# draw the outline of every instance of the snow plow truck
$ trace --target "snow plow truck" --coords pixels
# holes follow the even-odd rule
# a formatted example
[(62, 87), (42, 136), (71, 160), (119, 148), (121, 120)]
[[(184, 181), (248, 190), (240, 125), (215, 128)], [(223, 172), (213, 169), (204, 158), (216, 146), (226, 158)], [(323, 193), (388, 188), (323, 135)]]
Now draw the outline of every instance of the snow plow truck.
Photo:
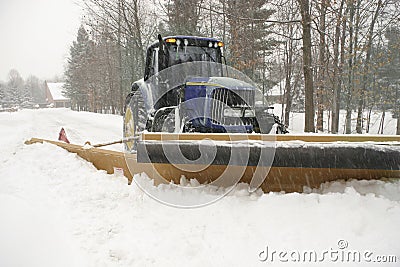
[[(176, 36), (164, 37), (158, 36), (158, 41), (154, 43), (148, 48), (146, 56), (146, 64), (144, 78), (134, 83), (131, 91), (126, 99), (124, 111), (124, 138), (129, 139), (144, 131), (151, 132), (158, 132), (183, 133), (187, 132), (210, 133), (262, 133), (269, 134), (273, 128), (274, 133), (287, 133), (286, 128), (273, 113), (268, 112), (271, 108), (264, 105), (257, 105), (257, 98), (264, 103), (262, 94), (252, 82), (243, 74), (222, 64), (224, 58), (222, 50), (224, 44), (219, 39), (189, 36)], [(126, 142), (125, 146), (128, 151), (135, 149), (134, 142)]]
[(264, 192), (273, 191), (302, 192), (304, 187), (317, 188), (323, 183), (340, 179), (365, 179), (400, 178), (400, 136), (312, 134), (298, 135), (289, 134), (285, 127), (266, 104), (263, 94), (247, 76), (227, 65), (223, 52), (224, 43), (214, 38), (187, 36), (175, 36), (163, 37), (159, 35), (156, 42), (148, 47), (146, 55), (146, 63), (143, 79), (133, 83), (130, 93), (126, 96), (123, 124), (123, 138), (120, 142), (124, 144), (124, 153), (102, 149), (95, 145), (90, 148), (65, 143), (34, 138), (26, 143), (48, 142), (58, 145), (90, 161), (99, 169), (112, 173), (119, 168), (131, 182), (135, 174), (144, 172), (157, 183), (172, 183), (179, 184), (182, 175), (189, 179), (194, 178), (201, 184), (212, 184), (223, 187), (230, 187), (239, 182), (248, 183), (251, 191), (261, 187)]

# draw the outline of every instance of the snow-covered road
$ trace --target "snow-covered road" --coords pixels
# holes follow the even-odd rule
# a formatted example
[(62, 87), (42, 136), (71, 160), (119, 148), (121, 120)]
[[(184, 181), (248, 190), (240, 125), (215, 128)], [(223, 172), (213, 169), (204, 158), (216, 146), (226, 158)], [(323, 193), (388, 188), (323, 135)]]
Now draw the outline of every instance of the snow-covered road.
[(64, 127), (71, 142), (81, 144), (88, 140), (94, 143), (120, 139), (122, 134), (121, 125), (123, 120), (118, 116), (75, 112), (65, 109), (46, 109), (42, 110), (24, 110), (14, 113), (0, 113), (0, 266), (270, 266), (272, 262), (282, 266), (309, 266), (308, 254), (316, 255), (322, 266), (338, 266), (338, 262), (348, 266), (355, 266), (355, 262), (342, 262), (344, 253), (355, 252), (361, 256), (359, 266), (364, 266), (368, 260), (376, 260), (378, 256), (397, 256), (395, 263), (369, 263), (368, 266), (400, 266), (400, 182), (365, 181), (335, 182), (307, 194), (250, 194), (241, 186), (228, 196), (212, 205), (196, 209), (179, 209), (165, 206), (151, 199), (133, 184), (128, 186), (125, 178), (96, 170), (91, 164), (60, 148), (47, 144), (23, 145), (24, 140), (34, 137), (57, 139), (60, 128)]

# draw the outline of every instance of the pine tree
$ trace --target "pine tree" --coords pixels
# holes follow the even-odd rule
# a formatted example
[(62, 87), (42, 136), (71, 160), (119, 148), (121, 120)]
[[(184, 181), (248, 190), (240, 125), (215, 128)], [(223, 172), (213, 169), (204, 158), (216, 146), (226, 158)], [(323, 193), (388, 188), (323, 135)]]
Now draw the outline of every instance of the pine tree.
[(0, 83), (0, 103), (4, 101), (6, 96), (5, 91), (5, 85), (2, 83)]
[(198, 0), (173, 0), (167, 5), (169, 30), (170, 34), (177, 35), (179, 34), (184, 35), (198, 35), (199, 31), (197, 27), (200, 14), (199, 4), (202, 1)]
[(8, 82), (7, 85), (8, 89), (8, 93), (10, 100), (13, 104), (19, 105), (26, 101), (28, 96), (27, 91), (24, 86), (24, 81), (23, 79), (17, 70), (13, 69), (9, 72), (8, 78)]
[(65, 72), (66, 81), (65, 86), (65, 93), (71, 100), (72, 104), (72, 108), (75, 108), (79, 110), (89, 110), (89, 100), (90, 96), (89, 85), (89, 80), (90, 76), (88, 70), (93, 67), (90, 62), (92, 54), (93, 47), (93, 43), (89, 39), (89, 37), (84, 27), (83, 28), (82, 24), (78, 31), (77, 40), (73, 42), (72, 46), (70, 48), (70, 57), (68, 60), (68, 64), (67, 69)]
[(265, 58), (274, 47), (276, 41), (269, 37), (271, 24), (265, 22), (274, 12), (274, 11), (266, 7), (267, 0), (256, 0), (252, 1), (244, 0), (239, 0), (237, 1), (227, 1), (228, 22), (230, 27), (231, 40), (230, 41), (230, 60), (233, 66), (234, 67), (248, 75), (251, 79), (261, 81), (264, 75), (263, 76), (265, 62)]
[(41, 103), (45, 102), (45, 91), (41, 84), (40, 80), (35, 76), (30, 75), (26, 81), (25, 86), (31, 97), (33, 102), (36, 103)]

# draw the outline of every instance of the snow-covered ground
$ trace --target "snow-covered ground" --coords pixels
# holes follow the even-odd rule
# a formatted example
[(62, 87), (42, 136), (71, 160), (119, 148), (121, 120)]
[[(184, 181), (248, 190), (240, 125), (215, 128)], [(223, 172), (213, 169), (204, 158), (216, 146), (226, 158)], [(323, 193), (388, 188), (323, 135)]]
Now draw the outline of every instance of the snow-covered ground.
[[(288, 129), (290, 133), (303, 133), (304, 129), (304, 113), (298, 113), (294, 112), (290, 114), (289, 121), (289, 125)], [(384, 121), (383, 134), (389, 135), (393, 135), (396, 133), (397, 119), (392, 117), (392, 112), (386, 112)], [(380, 134), (379, 129), (382, 116), (382, 112), (378, 111), (371, 111), (371, 117), (369, 134)], [(346, 110), (340, 110), (339, 117), (340, 117), (339, 126), (339, 134), (345, 134), (345, 124)], [(324, 132), (328, 133), (328, 126), (330, 130), (331, 119), (329, 116), (328, 112), (324, 112)], [(352, 133), (356, 133), (357, 112), (353, 112), (351, 120), (352, 124)], [(282, 116), (282, 105), (278, 104), (274, 105), (274, 113), (280, 117)], [(364, 133), (366, 127), (367, 119), (368, 115), (366, 111), (363, 113), (364, 125)]]
[[(0, 266), (270, 266), (274, 264), (281, 266), (316, 266), (311, 255), (317, 255), (320, 266), (364, 266), (369, 259), (367, 266), (400, 266), (400, 181), (360, 181), (338, 182), (323, 185), (320, 190), (310, 190), (306, 193), (283, 194), (279, 193), (261, 194), (257, 192), (250, 195), (242, 184), (231, 194), (212, 205), (195, 209), (181, 209), (165, 206), (148, 197), (134, 183), (128, 186), (125, 178), (96, 170), (91, 164), (60, 148), (47, 144), (23, 145), (24, 141), (34, 136), (44, 138), (57, 139), (60, 128), (64, 127), (71, 142), (81, 144), (88, 140), (95, 143), (119, 139), (122, 134), (122, 119), (118, 116), (74, 112), (67, 109), (46, 109), (42, 110), (24, 110), (14, 113), (0, 113)], [(361, 263), (347, 262), (348, 254), (360, 256)], [(385, 259), (397, 262), (375, 263), (371, 261)], [(145, 180), (144, 175), (135, 178)], [(377, 256), (396, 256), (383, 258)]]

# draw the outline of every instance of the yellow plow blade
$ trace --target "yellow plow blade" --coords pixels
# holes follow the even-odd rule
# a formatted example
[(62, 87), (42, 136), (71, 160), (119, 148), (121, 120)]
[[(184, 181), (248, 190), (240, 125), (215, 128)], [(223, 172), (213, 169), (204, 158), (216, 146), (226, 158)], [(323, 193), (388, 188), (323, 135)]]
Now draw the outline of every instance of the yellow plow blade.
[[(27, 144), (47, 142), (61, 147), (73, 153), (92, 163), (97, 169), (104, 170), (111, 174), (120, 169), (131, 183), (134, 174), (145, 172), (156, 184), (172, 181), (178, 184), (182, 175), (190, 179), (195, 178), (201, 183), (209, 183), (215, 181), (224, 174), (233, 176), (241, 173), (240, 182), (251, 183), (256, 173), (264, 173), (263, 177), (258, 177), (263, 192), (275, 191), (296, 192), (302, 192), (304, 187), (317, 188), (323, 183), (343, 179), (367, 179), (400, 178), (400, 136), (352, 135), (285, 135), (235, 134), (206, 134), (188, 133), (182, 134), (144, 133), (139, 142), (137, 154), (132, 154), (96, 148), (84, 148), (83, 146), (54, 141), (33, 138), (25, 143)], [(214, 146), (216, 159), (209, 164), (205, 164), (201, 161), (193, 164), (198, 156), (200, 146), (207, 150), (209, 145)], [(166, 156), (165, 150), (169, 146), (177, 146), (182, 153), (193, 161), (186, 162), (176, 161)], [(258, 160), (264, 144), (272, 144), (275, 153), (270, 164), (262, 163)], [(250, 156), (248, 160), (230, 162), (226, 157), (247, 152)], [(206, 139), (212, 143), (198, 143)], [(198, 171), (193, 171), (194, 164)]]

